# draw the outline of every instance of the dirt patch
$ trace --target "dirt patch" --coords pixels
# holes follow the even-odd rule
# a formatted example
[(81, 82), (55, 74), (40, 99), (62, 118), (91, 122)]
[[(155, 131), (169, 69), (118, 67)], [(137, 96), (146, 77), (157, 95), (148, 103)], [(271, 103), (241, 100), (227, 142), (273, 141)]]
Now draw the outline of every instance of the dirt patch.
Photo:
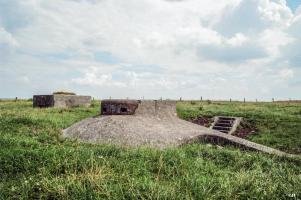
[(241, 138), (244, 138), (250, 135), (256, 134), (257, 130), (254, 124), (250, 122), (244, 121), (243, 121), (237, 129), (233, 135)]
[(196, 124), (207, 127), (208, 128), (210, 127), (213, 122), (214, 121), (212, 117), (206, 116), (200, 116), (189, 120), (188, 121), (193, 123)]

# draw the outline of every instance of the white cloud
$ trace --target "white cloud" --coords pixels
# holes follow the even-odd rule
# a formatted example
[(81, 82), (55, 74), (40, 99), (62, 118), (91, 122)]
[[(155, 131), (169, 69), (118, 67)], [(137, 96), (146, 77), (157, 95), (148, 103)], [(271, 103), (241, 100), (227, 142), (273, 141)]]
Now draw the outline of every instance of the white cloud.
[[(202, 95), (218, 98), (227, 98), (232, 95), (254, 97), (258, 95), (269, 96), (279, 84), (284, 85), (283, 80), (288, 86), (291, 80), (297, 82), (299, 72), (295, 67), (300, 67), (301, 25), (299, 8), (294, 15), (286, 5), (284, 0), (228, 0), (216, 2), (209, 0), (127, 0), (85, 0), (43, 1), (39, 0), (21, 1), (12, 0), (5, 3), (0, 15), (0, 50), (2, 76), (0, 80), (1, 85), (6, 85), (8, 78), (12, 80), (26, 75), (32, 86), (27, 88), (28, 95), (47, 87), (47, 91), (60, 87), (69, 88), (97, 95), (95, 89), (105, 91), (106, 95), (115, 94), (138, 96), (143, 93), (151, 97), (166, 96), (173, 97), (184, 96), (197, 98)], [(276, 82), (279, 78), (283, 79), (282, 83)], [(0, 92), (6, 94), (4, 86)], [(43, 84), (41, 79), (50, 84)], [(296, 86), (296, 90), (301, 88)]]
[(247, 41), (248, 41), (248, 39), (244, 34), (240, 33), (236, 33), (235, 36), (234, 36), (227, 41), (228, 44), (232, 46), (240, 46)]
[(281, 78), (283, 80), (290, 79), (294, 77), (294, 71), (291, 69), (286, 69), (288, 68), (280, 70), (278, 75), (280, 79)]
[(105, 74), (98, 68), (94, 66), (90, 66), (85, 72), (83, 77), (79, 78), (74, 78), (70, 81), (72, 82), (83, 86), (89, 86), (96, 87), (94, 86), (107, 87), (126, 87), (126, 85), (124, 83), (117, 81), (112, 80), (112, 74)]
[(17, 79), (16, 79), (18, 82), (26, 84), (30, 82), (30, 81), (29, 77), (25, 76), (20, 76), (22, 77), (17, 77)]
[(16, 40), (12, 35), (13, 34), (8, 33), (3, 27), (0, 27), (0, 44), (8, 45), (9, 46), (16, 47), (18, 46), (18, 42)]

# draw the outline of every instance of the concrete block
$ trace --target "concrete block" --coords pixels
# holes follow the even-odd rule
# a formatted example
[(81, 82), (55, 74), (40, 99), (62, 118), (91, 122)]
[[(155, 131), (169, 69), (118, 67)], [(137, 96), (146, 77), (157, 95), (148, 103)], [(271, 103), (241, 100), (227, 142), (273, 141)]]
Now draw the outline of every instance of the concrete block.
[(87, 107), (91, 105), (91, 96), (68, 95), (67, 95), (34, 95), (33, 98), (33, 107), (39, 107), (41, 108), (48, 107), (65, 108), (70, 107), (83, 106)]
[(52, 95), (34, 95), (33, 98), (33, 107), (41, 107), (39, 108), (53, 107), (54, 105), (54, 96)]

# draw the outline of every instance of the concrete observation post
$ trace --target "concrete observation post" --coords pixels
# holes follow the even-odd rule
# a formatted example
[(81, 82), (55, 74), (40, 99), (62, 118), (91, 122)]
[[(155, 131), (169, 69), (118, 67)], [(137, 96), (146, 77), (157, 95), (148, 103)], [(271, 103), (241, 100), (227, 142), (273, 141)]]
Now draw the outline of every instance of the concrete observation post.
[(33, 98), (33, 107), (44, 108), (51, 107), (60, 108), (64, 108), (82, 106), (89, 107), (91, 104), (91, 96), (85, 96), (77, 95), (74, 93), (60, 92), (56, 92), (51, 95), (34, 95)]

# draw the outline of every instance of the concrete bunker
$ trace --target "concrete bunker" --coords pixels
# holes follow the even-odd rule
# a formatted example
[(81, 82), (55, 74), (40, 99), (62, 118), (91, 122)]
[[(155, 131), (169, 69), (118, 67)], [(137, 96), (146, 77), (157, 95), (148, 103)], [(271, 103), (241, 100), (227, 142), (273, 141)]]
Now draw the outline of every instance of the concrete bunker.
[(177, 117), (176, 108), (176, 101), (148, 100), (139, 101), (133, 100), (103, 100), (101, 107), (101, 115), (88, 118), (76, 123), (63, 131), (63, 136), (85, 142), (135, 147), (144, 146), (159, 148), (165, 148), (175, 146), (181, 146), (187, 144), (201, 141), (220, 144), (232, 144), (240, 148), (245, 149), (265, 152), (282, 156), (293, 156), (272, 148), (249, 141), (235, 136), (194, 124), (190, 122), (181, 119)]
[(54, 94), (50, 95), (34, 95), (33, 98), (33, 107), (45, 108), (49, 107), (64, 108), (70, 107), (83, 106), (87, 107), (91, 105), (91, 96), (84, 96), (69, 94)]
[(138, 107), (138, 106), (141, 101), (137, 100), (103, 100), (101, 103), (101, 115), (133, 115)]

